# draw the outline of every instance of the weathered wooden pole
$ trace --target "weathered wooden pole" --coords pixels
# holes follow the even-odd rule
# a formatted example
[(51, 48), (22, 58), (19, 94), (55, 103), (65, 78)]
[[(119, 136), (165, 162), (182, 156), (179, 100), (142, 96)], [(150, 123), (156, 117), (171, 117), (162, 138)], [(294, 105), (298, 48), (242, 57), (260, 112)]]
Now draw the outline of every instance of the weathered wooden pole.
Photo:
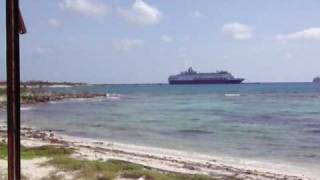
[(7, 50), (7, 123), (8, 145), (8, 180), (20, 180), (21, 176), (20, 137), (20, 56), (19, 33), (25, 33), (26, 31), (19, 9), (19, 0), (6, 0), (6, 28), (7, 42), (6, 46)]

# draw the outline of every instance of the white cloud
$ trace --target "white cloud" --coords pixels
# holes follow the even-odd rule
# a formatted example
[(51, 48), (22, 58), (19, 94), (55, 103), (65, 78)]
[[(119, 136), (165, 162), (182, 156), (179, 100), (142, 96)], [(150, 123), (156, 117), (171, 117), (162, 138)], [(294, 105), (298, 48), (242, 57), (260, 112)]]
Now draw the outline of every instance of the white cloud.
[(293, 54), (289, 52), (288, 51), (285, 55), (286, 58), (288, 59), (292, 59), (293, 58)]
[(183, 53), (179, 53), (177, 56), (177, 58), (182, 59), (186, 58), (187, 56), (187, 55)]
[(52, 18), (48, 19), (48, 24), (52, 27), (53, 27), (57, 28), (62, 26), (62, 22), (60, 20)]
[(229, 34), (235, 39), (241, 40), (248, 39), (252, 38), (253, 36), (253, 27), (249, 26), (250, 25), (242, 24), (237, 22), (233, 22), (231, 23), (227, 23), (223, 25), (222, 31), (227, 34)]
[(169, 42), (168, 43), (173, 41), (174, 39), (171, 37), (167, 35), (163, 35), (159, 38), (163, 41), (165, 42)]
[(119, 51), (128, 51), (135, 48), (142, 46), (144, 43), (144, 41), (140, 39), (136, 39), (124, 38), (125, 39), (120, 39), (116, 40), (113, 42), (113, 46), (114, 50)]
[(183, 41), (187, 41), (191, 40), (191, 36), (189, 35), (183, 35), (182, 39)]
[(320, 27), (318, 28), (310, 28), (300, 31), (283, 35), (277, 35), (276, 38), (277, 39), (285, 42), (291, 40), (320, 40)]
[(76, 13), (86, 16), (97, 17), (102, 17), (106, 15), (110, 9), (104, 4), (102, 3), (100, 3), (95, 0), (63, 0), (60, 4), (60, 6), (62, 9), (70, 11)]
[(200, 18), (204, 17), (204, 13), (203, 15), (200, 11), (196, 10), (193, 12), (191, 13), (193, 14), (191, 14), (193, 18)]
[(186, 59), (188, 56), (187, 52), (188, 52), (187, 48), (185, 47), (179, 47), (177, 50), (178, 52), (176, 56), (178, 59)]
[(187, 50), (188, 49), (184, 47), (180, 47), (179, 49), (178, 47), (178, 52), (186, 52)]
[(146, 3), (142, 0), (136, 0), (130, 9), (126, 9), (118, 8), (118, 10), (119, 14), (123, 17), (129, 22), (137, 24), (147, 24), (152, 25), (150, 24), (155, 24), (159, 23), (163, 16), (161, 12), (157, 9), (157, 7), (150, 5)]
[(35, 50), (36, 53), (42, 55), (51, 55), (56, 53), (56, 52), (53, 48), (47, 47), (43, 47), (39, 46), (41, 47), (37, 47)]

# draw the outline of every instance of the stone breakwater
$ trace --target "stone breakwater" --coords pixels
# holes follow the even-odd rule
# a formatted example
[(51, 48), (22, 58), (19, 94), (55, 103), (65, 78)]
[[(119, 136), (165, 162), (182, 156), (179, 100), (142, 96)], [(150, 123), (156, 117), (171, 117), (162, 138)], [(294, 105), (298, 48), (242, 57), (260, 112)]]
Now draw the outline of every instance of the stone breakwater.
[[(21, 104), (24, 105), (34, 105), (51, 102), (52, 101), (60, 101), (68, 99), (86, 99), (93, 98), (104, 97), (108, 96), (106, 94), (92, 93), (60, 93), (42, 92), (38, 92), (40, 93), (34, 92), (29, 92), (21, 94)], [(5, 109), (6, 107), (6, 102), (4, 98), (2, 96), (2, 100), (0, 102), (0, 109)]]

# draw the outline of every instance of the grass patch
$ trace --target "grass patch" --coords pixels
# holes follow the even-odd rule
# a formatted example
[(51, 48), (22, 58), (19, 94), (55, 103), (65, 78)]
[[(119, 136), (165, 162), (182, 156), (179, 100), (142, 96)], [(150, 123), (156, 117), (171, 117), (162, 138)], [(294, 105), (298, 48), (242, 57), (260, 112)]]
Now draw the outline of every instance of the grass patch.
[(0, 144), (0, 159), (7, 159), (7, 145), (2, 142)]
[(0, 88), (0, 96), (6, 95), (6, 89)]
[[(23, 146), (21, 148), (21, 158), (24, 159), (31, 159), (39, 157), (49, 157), (64, 156), (69, 155), (73, 153), (73, 150), (71, 149), (61, 147), (51, 146), (46, 146), (27, 148)], [(8, 154), (7, 150), (7, 146), (5, 143), (1, 142), (0, 145), (0, 159), (7, 159), (7, 154)]]
[[(144, 166), (118, 160), (98, 161), (81, 160), (77, 160), (70, 157), (65, 156), (63, 157), (57, 157), (50, 160), (48, 164), (52, 165), (63, 171), (78, 171), (76, 179), (105, 180), (110, 180), (114, 179), (119, 176), (127, 178), (137, 178), (144, 177), (148, 180), (212, 180), (214, 179), (207, 176), (195, 175), (186, 175), (175, 173), (170, 173), (162, 172), (146, 168)], [(57, 179), (57, 177), (51, 177), (51, 179)]]
[(52, 146), (42, 146), (40, 147), (36, 147), (30, 148), (22, 147), (22, 153), (21, 155), (23, 159), (32, 159), (38, 157), (51, 157), (53, 158), (62, 156), (66, 156), (71, 154), (75, 151), (71, 150), (73, 149), (60, 147)]
[(129, 178), (135, 178), (137, 179), (141, 177), (145, 177), (145, 179), (150, 180), (212, 180), (215, 178), (211, 178), (207, 176), (201, 175), (189, 175), (174, 173), (164, 173), (157, 171), (153, 170), (149, 170), (141, 169), (143, 170), (133, 171), (127, 171), (122, 173), (122, 177)]
[[(31, 148), (21, 147), (21, 153), (22, 159), (30, 159), (40, 157), (49, 157), (50, 159), (46, 164), (56, 167), (60, 171), (69, 172), (76, 172), (74, 179), (97, 180), (110, 180), (114, 179), (119, 176), (127, 178), (136, 178), (145, 177), (146, 180), (212, 180), (214, 179), (207, 176), (195, 175), (186, 175), (177, 173), (173, 173), (163, 172), (147, 168), (143, 166), (123, 161), (117, 160), (99, 161), (81, 160), (70, 157), (70, 156), (75, 150), (62, 147), (50, 146), (43, 146), (39, 147), (33, 147)], [(0, 143), (0, 159), (7, 159), (7, 145), (4, 143)], [(54, 172), (46, 179), (53, 180), (58, 180), (64, 178), (57, 176)]]
[(66, 156), (61, 156), (52, 159), (48, 161), (48, 164), (52, 165), (63, 171), (77, 171), (77, 177), (74, 179), (93, 179), (91, 180), (98, 179), (107, 179), (105, 180), (113, 179), (119, 175), (122, 173), (120, 172), (130, 171), (128, 172), (142, 170), (143, 166), (116, 160), (102, 161), (77, 160), (73, 158)]
[[(31, 91), (27, 88), (25, 87), (20, 87), (20, 90), (21, 94), (25, 94)], [(2, 95), (6, 95), (6, 88), (1, 88), (0, 86), (0, 97)]]
[(0, 88), (0, 104), (1, 106), (5, 105), (6, 101), (6, 89)]
[[(22, 87), (20, 88), (21, 102), (32, 99), (34, 98), (29, 94), (30, 90), (26, 88)], [(6, 88), (0, 88), (0, 105), (2, 106), (6, 105), (6, 100), (7, 102), (6, 97)]]

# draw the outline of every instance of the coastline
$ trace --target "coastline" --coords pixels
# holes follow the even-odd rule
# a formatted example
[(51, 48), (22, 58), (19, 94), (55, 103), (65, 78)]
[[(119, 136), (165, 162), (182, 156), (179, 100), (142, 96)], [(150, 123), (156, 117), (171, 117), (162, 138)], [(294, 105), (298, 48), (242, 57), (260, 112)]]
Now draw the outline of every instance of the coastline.
[[(163, 172), (172, 172), (186, 174), (195, 174), (206, 175), (220, 179), (265, 179), (312, 180), (316, 180), (320, 176), (320, 172), (310, 172), (307, 167), (298, 169), (285, 163), (279, 162), (280, 163), (268, 162), (263, 160), (259, 161), (244, 159), (238, 159), (226, 156), (212, 155), (207, 155), (195, 152), (190, 152), (182, 150), (176, 150), (146, 146), (136, 145), (97, 139), (93, 139), (67, 135), (60, 132), (56, 132), (52, 130), (39, 131), (36, 127), (22, 127), (22, 144), (27, 147), (51, 145), (77, 149), (73, 157), (78, 159), (101, 160), (115, 159), (142, 165)], [(66, 93), (62, 94), (56, 93), (43, 92), (35, 97), (31, 94), (26, 94), (31, 97), (30, 101), (24, 101), (21, 110), (27, 110), (46, 103), (63, 103), (73, 101), (91, 100), (95, 101), (99, 98), (119, 98), (114, 97), (109, 94), (88, 94), (84, 93), (72, 94)], [(0, 123), (0, 133), (2, 139), (5, 135), (5, 125)], [(238, 94), (227, 94), (224, 96), (238, 96)], [(5, 109), (0, 106), (1, 111)]]
[[(21, 108), (25, 108), (31, 106), (39, 105), (43, 104), (50, 103), (58, 102), (66, 100), (74, 100), (91, 99), (107, 97), (108, 95), (109, 94), (93, 93), (67, 93), (47, 92), (41, 92), (33, 91), (32, 89), (28, 88), (24, 90), (24, 91), (21, 95)], [(6, 108), (6, 97), (4, 96), (0, 96), (0, 110), (5, 110)]]
[[(280, 179), (295, 180), (312, 180), (317, 178), (304, 176), (301, 172), (294, 173), (284, 172), (276, 168), (270, 169), (259, 167), (232, 164), (225, 161), (223, 157), (215, 157), (193, 152), (178, 151), (168, 149), (133, 145), (107, 141), (64, 135), (60, 133), (49, 130), (47, 131), (39, 131), (33, 128), (27, 127), (23, 127), (21, 131), (22, 139), (22, 144), (27, 147), (48, 145), (63, 146), (63, 147), (76, 149), (76, 153), (72, 156), (77, 159), (98, 160), (102, 160), (115, 159), (142, 165), (161, 171), (168, 172), (172, 172), (186, 174), (192, 174), (207, 175), (211, 177), (226, 179), (230, 178), (239, 179), (272, 179), (276, 180)], [(0, 130), (1, 138), (5, 137), (6, 130), (6, 126), (0, 123)]]

